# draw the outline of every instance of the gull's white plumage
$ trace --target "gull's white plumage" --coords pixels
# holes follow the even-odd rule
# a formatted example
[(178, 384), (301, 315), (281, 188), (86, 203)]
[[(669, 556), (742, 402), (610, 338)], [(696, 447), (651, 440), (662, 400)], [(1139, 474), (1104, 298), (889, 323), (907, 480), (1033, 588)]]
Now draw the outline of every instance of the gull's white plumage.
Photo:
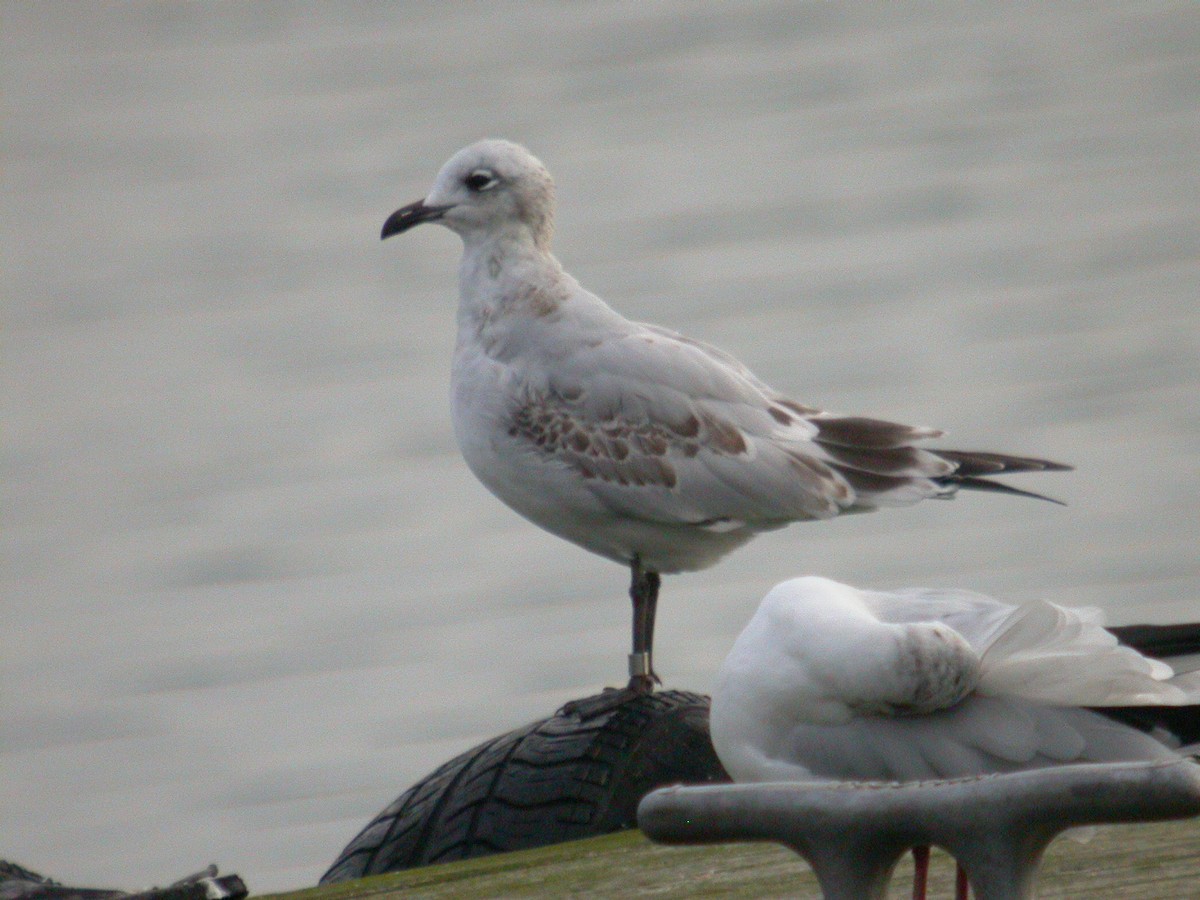
[(794, 402), (768, 387), (729, 354), (665, 329), (627, 320), (577, 283), (550, 252), (554, 206), (554, 185), (544, 166), (524, 148), (506, 141), (486, 140), (463, 149), (445, 164), (427, 198), (396, 211), (383, 227), (383, 238), (433, 220), (455, 231), (463, 240), (457, 338), (452, 371), (454, 428), (464, 457), (475, 475), (510, 508), (555, 534), (633, 569), (635, 686), (644, 691), (652, 682), (649, 658), (659, 574), (704, 568), (757, 534), (789, 524), (950, 495), (960, 487), (1013, 491), (980, 476), (1067, 467), (1041, 460), (986, 453), (919, 449), (913, 443), (940, 435), (936, 430), (823, 412)]
[(968, 591), (911, 589), (892, 592), (864, 591), (816, 576), (784, 581), (769, 592), (720, 669), (713, 692), (710, 726), (717, 755), (735, 780), (920, 780), (1022, 770), (1065, 763), (1145, 760), (1173, 757), (1174, 751), (1157, 738), (1085, 708), (1200, 704), (1200, 683), (1117, 643), (1095, 609), (1069, 609), (1043, 601), (1017, 607)]

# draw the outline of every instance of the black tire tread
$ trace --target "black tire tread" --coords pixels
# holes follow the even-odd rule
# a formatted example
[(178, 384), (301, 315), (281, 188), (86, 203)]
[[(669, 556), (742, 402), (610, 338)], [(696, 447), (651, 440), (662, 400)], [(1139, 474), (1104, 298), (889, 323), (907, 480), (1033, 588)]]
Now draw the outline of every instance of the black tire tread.
[(711, 747), (707, 728), (708, 697), (684, 691), (662, 691), (641, 696), (588, 720), (561, 713), (489, 740), (450, 760), (400, 795), (351, 841), (321, 879), (322, 885), (393, 871), (582, 838), (636, 826), (636, 806), (644, 794), (664, 784), (728, 781)]

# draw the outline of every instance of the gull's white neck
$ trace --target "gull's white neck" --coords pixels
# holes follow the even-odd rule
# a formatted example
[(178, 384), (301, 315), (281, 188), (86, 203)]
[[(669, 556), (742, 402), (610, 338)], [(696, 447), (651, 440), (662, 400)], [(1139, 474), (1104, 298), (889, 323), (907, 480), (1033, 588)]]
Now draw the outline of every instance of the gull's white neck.
[(540, 278), (562, 274), (561, 266), (548, 250), (537, 244), (525, 228), (513, 228), (493, 232), (463, 234), (464, 250), (459, 272), (461, 290), (465, 300), (468, 294), (477, 294), (480, 289), (491, 290), (495, 285), (521, 278)]
[(464, 251), (459, 270), (460, 302), (458, 312), (459, 342), (475, 342), (496, 350), (507, 341), (520, 320), (553, 320), (576, 286), (556, 258), (536, 242), (528, 229), (517, 227), (482, 233), (463, 234)]

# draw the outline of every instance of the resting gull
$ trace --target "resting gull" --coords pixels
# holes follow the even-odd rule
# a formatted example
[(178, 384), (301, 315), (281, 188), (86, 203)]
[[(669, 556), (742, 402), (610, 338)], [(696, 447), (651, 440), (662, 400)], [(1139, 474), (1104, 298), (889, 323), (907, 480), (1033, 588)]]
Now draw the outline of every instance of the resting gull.
[[(1042, 600), (1016, 607), (970, 591), (914, 588), (888, 592), (863, 590), (819, 577), (799, 577), (776, 586), (766, 596), (719, 670), (712, 695), (710, 725), (713, 746), (726, 769), (737, 782), (840, 781), (919, 781), (1021, 771), (1077, 763), (1150, 761), (1177, 758), (1181, 748), (1170, 731), (1152, 727), (1146, 708), (1200, 705), (1200, 671), (1177, 676), (1170, 666), (1118, 644), (1096, 609), (1062, 607)], [(922, 878), (928, 848), (918, 848), (918, 878)]]

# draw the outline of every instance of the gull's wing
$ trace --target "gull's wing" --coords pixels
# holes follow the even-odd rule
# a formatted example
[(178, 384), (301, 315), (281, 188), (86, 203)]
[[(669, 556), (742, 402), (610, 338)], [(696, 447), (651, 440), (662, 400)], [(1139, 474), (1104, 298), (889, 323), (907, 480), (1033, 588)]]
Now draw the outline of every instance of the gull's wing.
[(542, 381), (527, 381), (513, 406), (510, 434), (528, 442), (551, 463), (572, 468), (606, 504), (622, 514), (657, 521), (713, 527), (770, 527), (794, 520), (831, 517), (851, 507), (909, 503), (946, 491), (932, 479), (951, 474), (957, 466), (909, 443), (938, 434), (934, 431), (872, 420), (833, 416), (792, 402), (772, 391), (730, 355), (660, 328), (630, 324), (628, 328), (598, 332), (594, 338), (558, 347)]
[(860, 592), (881, 621), (897, 624), (936, 621), (949, 625), (981, 656), (978, 691), (987, 695), (1016, 697), (1053, 705), (1090, 706), (1178, 705), (1200, 703), (1200, 685), (1188, 676), (1176, 676), (1170, 666), (1119, 644), (1117, 636), (1104, 628), (1104, 613), (1096, 608), (1066, 607), (1040, 600), (1016, 606), (968, 590), (911, 588), (888, 592)]
[(797, 724), (789, 733), (779, 761), (795, 765), (797, 777), (905, 781), (1019, 771), (1067, 763), (1129, 761), (1174, 758), (1174, 751), (1149, 735), (1085, 709), (1046, 706), (1011, 698), (975, 696), (951, 709), (924, 716), (863, 717), (841, 726)]
[[(1071, 762), (1103, 762), (1167, 758), (1174, 752), (1154, 737), (1085, 708), (1200, 703), (1200, 692), (1186, 677), (1174, 677), (1170, 667), (1123, 646), (1103, 626), (1103, 613), (1092, 608), (1066, 608), (1041, 600), (1015, 607), (969, 591), (910, 589), (893, 592), (858, 592), (865, 606), (887, 623), (919, 628), (930, 621), (950, 626), (980, 654), (976, 692), (956, 705), (923, 715), (861, 715), (841, 725), (819, 725), (797, 720), (787, 737), (788, 757), (821, 777), (879, 778), (905, 780), (1013, 771)], [(883, 682), (895, 677), (885, 672), (875, 678)]]
[(1016, 607), (986, 647), (982, 647), (980, 693), (1013, 696), (1046, 703), (1093, 706), (1179, 705), (1200, 702), (1200, 693), (1184, 679), (1175, 679), (1172, 667), (1119, 644), (1115, 636), (1103, 628), (1103, 613), (1091, 608), (1066, 608), (1042, 600)]

